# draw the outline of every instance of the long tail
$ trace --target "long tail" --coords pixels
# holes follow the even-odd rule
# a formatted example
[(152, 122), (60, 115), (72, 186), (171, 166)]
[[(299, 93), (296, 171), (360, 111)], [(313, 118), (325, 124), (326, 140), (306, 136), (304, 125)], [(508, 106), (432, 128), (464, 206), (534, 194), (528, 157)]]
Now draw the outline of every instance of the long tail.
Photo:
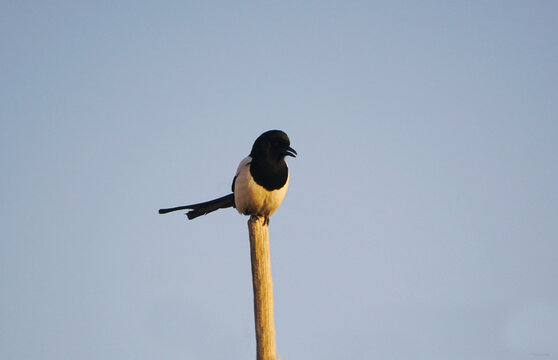
[(187, 216), (190, 220), (200, 216), (205, 215), (221, 208), (235, 207), (234, 198), (234, 194), (232, 193), (227, 195), (220, 198), (205, 202), (195, 204), (164, 209), (159, 209), (159, 214), (163, 214), (175, 211), (187, 209), (191, 209), (191, 211), (187, 212)]

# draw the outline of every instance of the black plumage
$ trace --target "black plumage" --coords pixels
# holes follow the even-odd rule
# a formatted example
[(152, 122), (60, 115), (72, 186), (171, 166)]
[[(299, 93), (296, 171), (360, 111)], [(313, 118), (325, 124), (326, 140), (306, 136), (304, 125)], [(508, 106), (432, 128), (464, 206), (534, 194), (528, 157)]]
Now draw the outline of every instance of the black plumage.
[(191, 210), (186, 214), (190, 220), (222, 208), (236, 207), (239, 212), (246, 215), (264, 216), (267, 222), (269, 216), (277, 209), (282, 201), (287, 189), (289, 175), (285, 157), (289, 156), (296, 157), (296, 151), (290, 147), (290, 140), (285, 132), (278, 130), (271, 130), (264, 133), (257, 138), (248, 157), (241, 162), (233, 179), (232, 188), (233, 193), (224, 196), (210, 201), (195, 204), (164, 209), (160, 209), (158, 213), (163, 214), (174, 211), (187, 209)]

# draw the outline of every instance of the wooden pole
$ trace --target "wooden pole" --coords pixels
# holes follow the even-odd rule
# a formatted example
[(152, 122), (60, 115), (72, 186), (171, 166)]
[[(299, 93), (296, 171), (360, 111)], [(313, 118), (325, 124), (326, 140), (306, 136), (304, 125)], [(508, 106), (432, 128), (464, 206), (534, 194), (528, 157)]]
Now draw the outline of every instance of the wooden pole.
[(275, 331), (273, 309), (273, 289), (271, 273), (270, 252), (268, 227), (265, 223), (264, 217), (251, 216), (248, 222), (250, 241), (251, 259), (254, 301), (255, 324), (257, 348), (257, 360), (276, 360), (276, 354)]

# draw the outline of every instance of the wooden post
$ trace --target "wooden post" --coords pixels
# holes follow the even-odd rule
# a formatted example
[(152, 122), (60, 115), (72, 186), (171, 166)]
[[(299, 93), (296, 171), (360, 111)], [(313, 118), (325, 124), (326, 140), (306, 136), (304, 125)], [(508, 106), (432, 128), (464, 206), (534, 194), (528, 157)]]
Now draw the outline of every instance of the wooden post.
[(271, 272), (269, 238), (268, 227), (263, 217), (251, 216), (248, 222), (250, 241), (251, 260), (254, 300), (255, 326), (257, 349), (257, 360), (276, 360), (276, 354), (275, 331), (273, 309), (273, 290)]

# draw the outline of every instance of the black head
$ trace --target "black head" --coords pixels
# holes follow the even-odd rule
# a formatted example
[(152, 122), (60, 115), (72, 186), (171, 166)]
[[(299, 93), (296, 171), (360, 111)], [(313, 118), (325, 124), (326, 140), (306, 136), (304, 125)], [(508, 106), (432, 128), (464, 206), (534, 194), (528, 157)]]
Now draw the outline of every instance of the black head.
[(260, 158), (266, 158), (272, 160), (281, 160), (286, 156), (296, 157), (297, 153), (295, 150), (290, 147), (290, 141), (286, 133), (280, 130), (270, 130), (259, 136), (254, 143), (250, 155), (253, 159)]

